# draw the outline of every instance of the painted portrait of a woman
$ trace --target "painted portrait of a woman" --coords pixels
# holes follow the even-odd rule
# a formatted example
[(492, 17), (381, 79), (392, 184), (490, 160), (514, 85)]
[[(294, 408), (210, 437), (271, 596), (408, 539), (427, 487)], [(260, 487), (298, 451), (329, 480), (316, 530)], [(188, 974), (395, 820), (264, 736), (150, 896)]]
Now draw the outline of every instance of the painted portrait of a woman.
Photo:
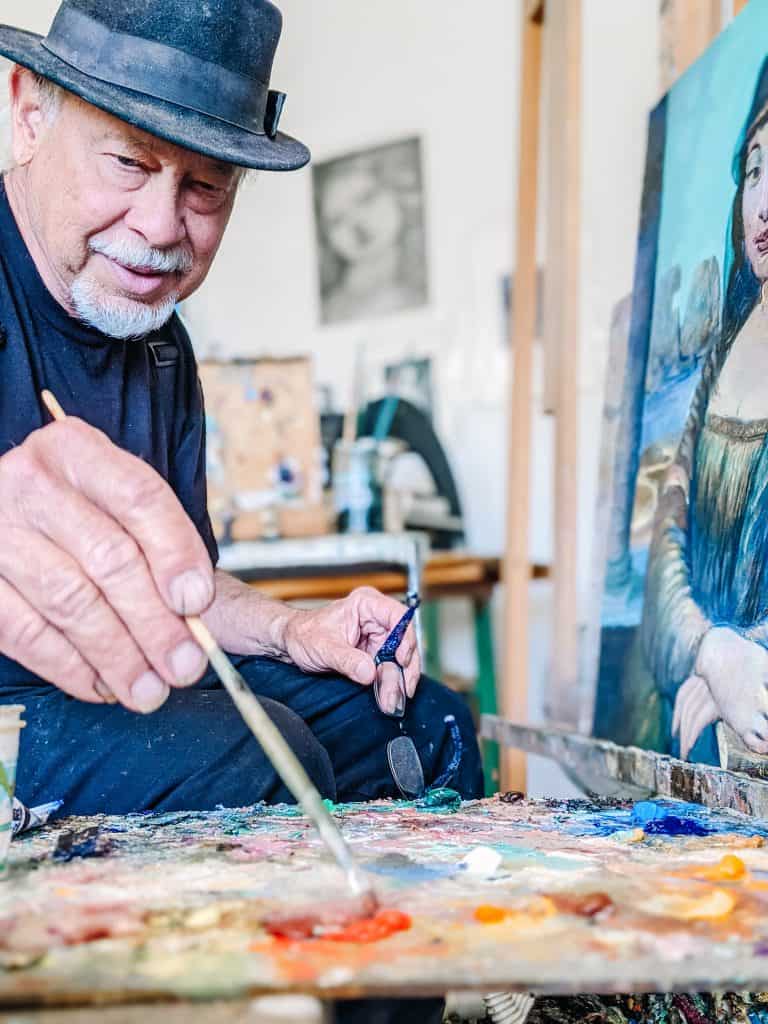
[(762, 65), (749, 112), (736, 143), (733, 161), (735, 191), (726, 240), (725, 293), (720, 332), (706, 359), (678, 451), (662, 488), (649, 558), (638, 655), (648, 684), (649, 708), (661, 746), (692, 760), (718, 761), (714, 724), (722, 719), (737, 733), (742, 743), (755, 753), (768, 754), (768, 58)]

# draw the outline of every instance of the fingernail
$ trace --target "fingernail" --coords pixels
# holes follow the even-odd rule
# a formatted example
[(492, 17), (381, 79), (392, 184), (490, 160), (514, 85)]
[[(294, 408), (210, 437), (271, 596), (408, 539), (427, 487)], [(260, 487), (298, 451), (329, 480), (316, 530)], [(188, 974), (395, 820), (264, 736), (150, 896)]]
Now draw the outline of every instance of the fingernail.
[(93, 685), (95, 692), (102, 698), (105, 703), (112, 705), (117, 704), (117, 699), (114, 694), (108, 686), (100, 680), (97, 679)]
[(194, 683), (202, 675), (205, 665), (205, 656), (200, 648), (191, 641), (185, 641), (172, 651), (169, 657), (172, 673), (180, 685), (188, 685)]
[(170, 583), (170, 596), (175, 611), (181, 615), (194, 615), (199, 614), (207, 608), (213, 597), (212, 583), (199, 570), (188, 570), (177, 577)]
[(158, 709), (165, 701), (170, 691), (168, 686), (153, 672), (147, 672), (138, 678), (131, 688), (131, 697), (138, 710), (142, 713), (150, 713)]

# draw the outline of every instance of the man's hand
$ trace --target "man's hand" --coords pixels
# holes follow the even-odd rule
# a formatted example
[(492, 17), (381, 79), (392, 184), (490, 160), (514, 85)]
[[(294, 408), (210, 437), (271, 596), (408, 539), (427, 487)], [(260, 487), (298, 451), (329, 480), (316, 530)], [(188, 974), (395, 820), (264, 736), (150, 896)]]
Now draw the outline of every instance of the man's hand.
[(104, 434), (71, 417), (31, 433), (24, 443), (0, 458), (0, 651), (78, 699), (96, 703), (117, 701), (134, 711), (149, 712), (163, 704), (171, 686), (193, 684), (204, 672), (205, 656), (193, 641), (182, 616), (202, 613), (214, 598), (213, 571), (204, 544), (170, 487), (149, 465), (113, 445)]
[[(749, 749), (761, 754), (768, 754), (768, 651), (756, 642), (728, 627), (715, 627), (708, 631), (701, 643), (694, 675), (679, 689), (675, 710), (675, 724), (685, 727), (688, 750), (702, 729), (711, 722), (721, 718), (731, 726)], [(684, 731), (681, 727), (681, 749)]]
[[(405, 612), (405, 606), (371, 588), (364, 587), (356, 590), (347, 598), (333, 602), (316, 610), (298, 610), (288, 618), (285, 626), (282, 645), (288, 658), (300, 668), (312, 673), (336, 672), (364, 686), (372, 685), (375, 677), (374, 656)], [(421, 662), (414, 629), (410, 626), (396, 655), (404, 670), (407, 695), (413, 697), (421, 675)], [(394, 702), (395, 694), (382, 694), (382, 702)]]

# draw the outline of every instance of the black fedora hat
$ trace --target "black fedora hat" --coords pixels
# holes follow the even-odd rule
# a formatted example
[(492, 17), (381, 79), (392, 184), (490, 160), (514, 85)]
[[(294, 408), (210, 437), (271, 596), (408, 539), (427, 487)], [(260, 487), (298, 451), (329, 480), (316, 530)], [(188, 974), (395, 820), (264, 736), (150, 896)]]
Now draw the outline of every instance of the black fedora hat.
[(63, 0), (47, 37), (0, 25), (0, 54), (40, 74), (92, 104), (163, 139), (228, 163), (274, 171), (298, 169), (310, 160), (309, 150), (300, 142), (277, 130), (286, 95), (269, 89), (272, 66), (282, 27), (280, 10), (266, 0)]

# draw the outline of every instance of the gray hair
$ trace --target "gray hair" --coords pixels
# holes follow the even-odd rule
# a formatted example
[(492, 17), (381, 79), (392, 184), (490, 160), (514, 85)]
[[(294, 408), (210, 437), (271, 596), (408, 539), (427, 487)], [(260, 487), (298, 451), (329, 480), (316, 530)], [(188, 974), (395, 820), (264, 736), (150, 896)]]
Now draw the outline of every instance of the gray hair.
[(40, 74), (33, 72), (34, 79), (40, 93), (41, 105), (41, 110), (45, 119), (50, 122), (54, 120), (60, 109), (66, 91), (62, 87)]
[[(42, 113), (47, 122), (52, 122), (58, 114), (66, 91), (55, 83), (36, 73), (30, 72), (33, 76), (40, 93)], [(9, 101), (7, 95), (0, 99), (0, 172), (11, 169), (13, 162), (11, 148), (11, 118)]]

